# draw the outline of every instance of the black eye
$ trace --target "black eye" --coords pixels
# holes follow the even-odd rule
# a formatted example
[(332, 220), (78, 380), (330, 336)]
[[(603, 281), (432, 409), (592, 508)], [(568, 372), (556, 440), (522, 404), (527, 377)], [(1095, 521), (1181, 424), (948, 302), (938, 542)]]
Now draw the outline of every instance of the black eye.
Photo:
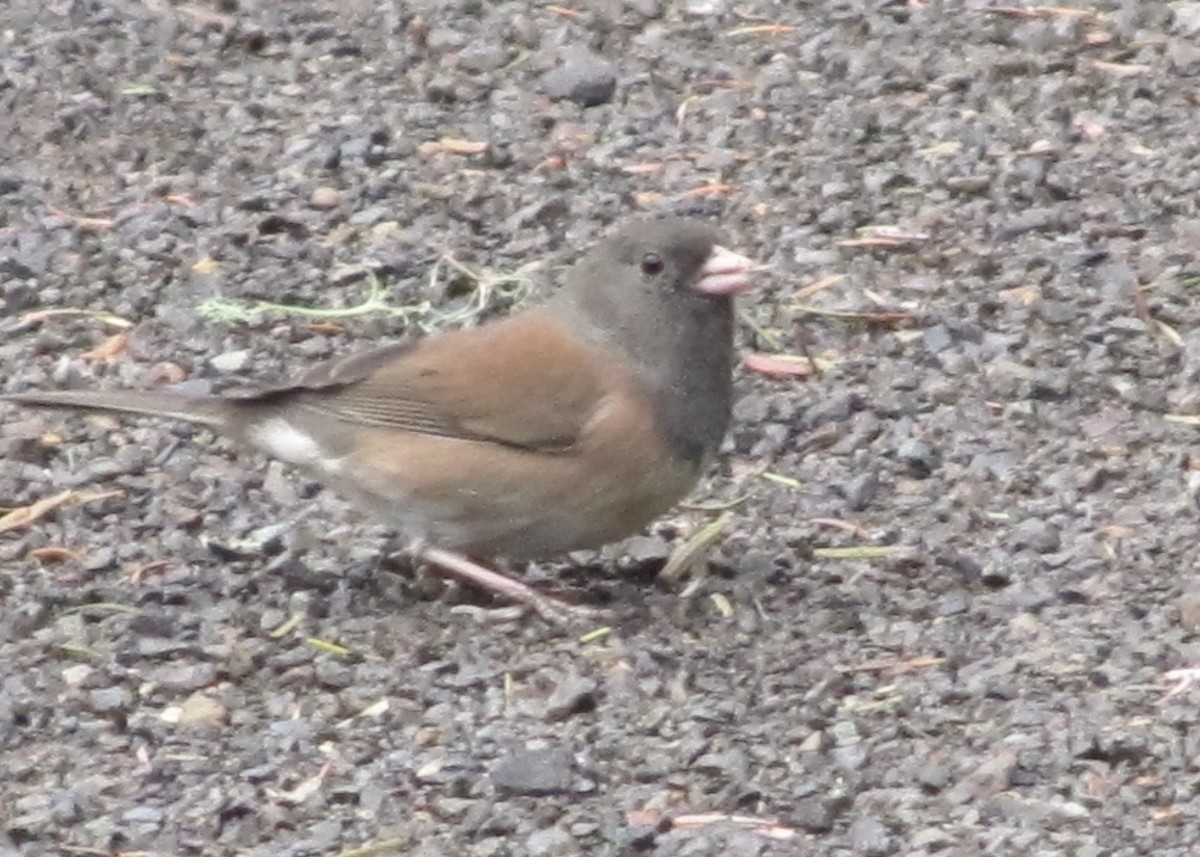
[(641, 261), (641, 269), (643, 273), (651, 276), (656, 275), (662, 271), (664, 267), (664, 263), (662, 257), (652, 251), (644, 255)]

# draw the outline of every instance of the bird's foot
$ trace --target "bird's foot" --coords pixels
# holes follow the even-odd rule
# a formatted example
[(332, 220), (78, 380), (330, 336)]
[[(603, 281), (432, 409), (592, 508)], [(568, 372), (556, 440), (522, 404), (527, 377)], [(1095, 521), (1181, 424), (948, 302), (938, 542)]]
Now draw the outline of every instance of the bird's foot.
[(424, 546), (416, 546), (411, 549), (416, 557), (436, 567), (444, 573), (521, 605), (535, 613), (550, 624), (563, 628), (594, 624), (603, 614), (601, 610), (580, 605), (569, 604), (542, 593), (527, 584), (488, 568), (460, 554), (443, 549)]

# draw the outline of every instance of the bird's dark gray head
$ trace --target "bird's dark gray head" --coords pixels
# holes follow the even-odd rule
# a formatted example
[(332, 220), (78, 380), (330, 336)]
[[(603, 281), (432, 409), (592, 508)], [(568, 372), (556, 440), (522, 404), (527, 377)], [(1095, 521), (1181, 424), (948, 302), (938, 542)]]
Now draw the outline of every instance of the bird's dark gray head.
[(733, 295), (748, 288), (759, 265), (727, 248), (720, 231), (702, 222), (675, 217), (635, 221), (595, 246), (574, 268), (564, 288), (550, 306), (580, 334), (599, 345), (617, 350), (660, 397), (664, 427), (689, 458), (701, 459), (714, 453), (728, 425), (731, 395)]
[(596, 329), (611, 338), (611, 343), (635, 357), (651, 345), (645, 340), (662, 340), (671, 330), (681, 333), (697, 325), (706, 328), (732, 316), (732, 295), (749, 287), (752, 274), (758, 267), (750, 260), (727, 249), (720, 231), (703, 222), (675, 217), (634, 221), (591, 249), (574, 267), (559, 300)]
[[(721, 248), (726, 243), (718, 230), (704, 222), (674, 217), (635, 221), (593, 247), (580, 261), (573, 271), (568, 288), (576, 292), (574, 298), (584, 305), (615, 303), (631, 304), (641, 312), (657, 305), (674, 312), (680, 302), (722, 304), (738, 288), (721, 288), (705, 275), (705, 266), (712, 258), (715, 248)], [(749, 260), (741, 259), (746, 266), (753, 267)], [(725, 250), (722, 255), (733, 256)]]

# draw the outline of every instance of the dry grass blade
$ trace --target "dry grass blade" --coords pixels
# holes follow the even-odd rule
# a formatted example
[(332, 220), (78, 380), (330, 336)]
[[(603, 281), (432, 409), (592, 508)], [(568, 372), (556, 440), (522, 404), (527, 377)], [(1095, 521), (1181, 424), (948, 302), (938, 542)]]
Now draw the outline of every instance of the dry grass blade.
[(613, 629), (608, 626), (603, 626), (588, 632), (580, 636), (577, 641), (581, 644), (589, 644), (600, 640), (610, 635)]
[(126, 86), (119, 91), (122, 96), (133, 98), (161, 98), (165, 99), (167, 95), (166, 91), (149, 83), (139, 83)]
[(810, 524), (827, 526), (844, 531), (849, 532), (861, 537), (865, 537), (867, 533), (865, 529), (851, 522), (840, 519), (832, 518), (817, 517), (808, 520)]
[(770, 471), (764, 471), (759, 474), (760, 478), (776, 483), (795, 490), (799, 490), (803, 488), (803, 484), (797, 479), (774, 472)]
[(268, 632), (268, 636), (272, 639), (281, 639), (289, 634), (300, 625), (304, 618), (304, 615), (300, 613), (294, 613), (276, 628)]
[(408, 840), (400, 839), (391, 839), (346, 850), (338, 853), (333, 857), (380, 857), (386, 855), (408, 853), (411, 844)]
[(97, 602), (71, 607), (62, 611), (62, 615), (101, 616), (113, 614), (120, 614), (135, 615), (141, 612), (138, 608), (115, 602)]
[(127, 580), (133, 584), (140, 584), (143, 578), (151, 572), (160, 570), (168, 566), (167, 560), (157, 560), (137, 567), (130, 571), (127, 576)]
[(832, 275), (821, 279), (801, 288), (795, 292), (795, 298), (805, 299), (809, 298), (816, 294), (840, 283), (845, 280), (845, 275)]
[(710, 183), (685, 191), (679, 195), (679, 198), (684, 199), (695, 197), (704, 197), (721, 196), (732, 192), (736, 189), (736, 185), (724, 183)]
[(817, 548), (813, 550), (813, 557), (821, 559), (842, 560), (873, 559), (908, 555), (912, 553), (912, 549), (905, 546), (877, 546), (864, 545), (845, 547)]
[(1178, 424), (1193, 426), (1200, 426), (1200, 415), (1196, 414), (1165, 414), (1163, 418), (1166, 421)]
[(480, 154), (486, 151), (490, 145), (485, 141), (474, 141), (456, 138), (444, 137), (436, 141), (431, 141), (423, 143), (418, 146), (418, 152), (423, 155), (447, 155), (468, 156)]
[(67, 308), (59, 308), (55, 309), (46, 309), (28, 312), (18, 317), (17, 322), (19, 326), (33, 325), (58, 317), (80, 316), (90, 318), (109, 326), (124, 330), (134, 327), (132, 322), (109, 312)]
[(1041, 139), (1033, 142), (1030, 146), (1025, 149), (1012, 151), (1012, 155), (1016, 156), (1037, 157), (1053, 157), (1059, 155), (1061, 151), (1060, 147), (1049, 140)]
[(734, 609), (731, 603), (727, 597), (721, 593), (711, 593), (709, 597), (722, 618), (729, 619), (734, 615)]
[(641, 164), (635, 164), (625, 165), (621, 167), (621, 171), (627, 174), (634, 175), (643, 175), (655, 173), (661, 171), (664, 167), (664, 163), (645, 163)]
[(763, 24), (759, 25), (753, 25), (736, 28), (726, 33), (727, 36), (732, 37), (747, 35), (751, 35), (774, 36), (787, 34), (795, 31), (796, 27), (790, 25), (772, 24)]
[(332, 768), (333, 763), (331, 761), (325, 763), (313, 776), (303, 781), (293, 788), (285, 791), (271, 789), (267, 789), (267, 793), (273, 798), (282, 802), (292, 804), (301, 804), (319, 792), (322, 787)]
[(1164, 679), (1174, 684), (1165, 695), (1164, 699), (1170, 698), (1186, 691), (1200, 679), (1200, 668), (1183, 668), (1169, 671), (1164, 674)]
[(845, 674), (864, 672), (875, 672), (895, 670), (901, 671), (939, 666), (947, 662), (945, 657), (927, 656), (903, 660), (891, 659), (871, 661), (859, 664), (836, 667), (837, 672)]
[(1093, 60), (1092, 65), (1096, 70), (1106, 72), (1114, 75), (1118, 77), (1130, 77), (1148, 74), (1153, 70), (1151, 66), (1142, 64), (1128, 64), (1114, 63), (1097, 60)]
[(781, 351), (784, 347), (779, 334), (759, 323), (752, 313), (746, 307), (738, 308), (738, 319), (750, 329), (756, 338), (768, 349), (773, 352)]
[(680, 504), (679, 508), (688, 511), (716, 513), (729, 511), (742, 505), (752, 498), (755, 492), (751, 490), (726, 501), (699, 503), (686, 503)]
[(835, 310), (827, 310), (809, 305), (799, 304), (794, 306), (795, 311), (803, 315), (874, 325), (893, 325), (913, 319), (913, 312), (901, 310), (863, 311)]
[(876, 699), (868, 700), (860, 700), (850, 697), (841, 705), (840, 710), (847, 713), (863, 714), (893, 708), (903, 701), (903, 694), (897, 693), (892, 693)]
[(79, 504), (123, 496), (124, 492), (120, 490), (88, 494), (71, 490), (67, 490), (51, 496), (43, 498), (27, 506), (12, 509), (0, 517), (0, 533), (30, 525), (51, 512), (67, 504)]
[(193, 3), (186, 3), (174, 8), (178, 14), (189, 16), (201, 23), (217, 25), (222, 28), (228, 28), (233, 26), (235, 20), (233, 16), (215, 12), (199, 4)]
[(340, 658), (347, 658), (354, 657), (354, 652), (348, 648), (322, 639), (309, 637), (305, 640), (305, 644), (318, 651)]
[(1163, 321), (1154, 317), (1151, 311), (1147, 297), (1148, 287), (1137, 284), (1132, 291), (1132, 298), (1135, 311), (1137, 315), (1146, 325), (1154, 330), (1176, 348), (1182, 350), (1186, 347), (1184, 339), (1174, 327)]
[(87, 661), (99, 660), (101, 656), (97, 650), (81, 645), (66, 643), (68, 644), (60, 644), (54, 647), (58, 651), (67, 656), (78, 660)]
[(108, 218), (93, 217), (73, 214), (49, 205), (46, 209), (54, 216), (67, 221), (84, 232), (98, 232), (110, 229), (115, 225), (115, 220)]
[(1071, 17), (1084, 18), (1107, 18), (1093, 9), (1083, 9), (1071, 7), (1053, 6), (1029, 6), (1025, 7), (1005, 6), (990, 6), (977, 10), (986, 14), (993, 14), (1032, 19), (1037, 18)]
[(723, 515), (699, 530), (677, 547), (672, 553), (658, 575), (659, 580), (668, 583), (674, 583), (690, 571), (722, 538), (730, 520), (728, 515)]
[(1159, 333), (1174, 346), (1182, 351), (1185, 347), (1185, 341), (1178, 331), (1172, 326), (1161, 320), (1155, 319), (1154, 324)]
[(357, 721), (365, 718), (378, 719), (390, 709), (391, 705), (387, 698), (383, 698), (365, 707), (357, 713), (345, 718), (337, 723), (337, 727), (342, 729), (349, 728)]
[(832, 368), (832, 362), (794, 354), (779, 354), (749, 353), (743, 356), (743, 363), (749, 371), (775, 378), (805, 378), (819, 374)]
[(852, 248), (860, 247), (890, 249), (911, 249), (924, 244), (930, 240), (930, 236), (925, 233), (909, 232), (898, 227), (888, 226), (870, 226), (859, 230), (860, 237), (836, 242), (836, 246)]
[(675, 113), (675, 119), (676, 125), (681, 127), (685, 121), (689, 110), (691, 106), (699, 101), (699, 96), (693, 94), (687, 96), (680, 101)]
[(315, 650), (338, 658), (368, 661), (376, 661), (383, 660), (381, 656), (375, 653), (358, 651), (320, 638), (310, 637), (304, 640), (304, 644)]
[(782, 825), (777, 819), (760, 817), (719, 813), (699, 813), (697, 814), (680, 815), (671, 819), (671, 828), (680, 830), (696, 829), (716, 824), (727, 824), (748, 829), (767, 838), (777, 840), (789, 840), (795, 837), (796, 833), (795, 829)]

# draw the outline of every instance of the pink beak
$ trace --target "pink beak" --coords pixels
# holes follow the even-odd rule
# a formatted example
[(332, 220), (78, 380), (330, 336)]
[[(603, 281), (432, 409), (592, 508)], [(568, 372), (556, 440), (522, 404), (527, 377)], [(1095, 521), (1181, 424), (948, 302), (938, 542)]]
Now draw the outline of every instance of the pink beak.
[(746, 257), (717, 244), (712, 250), (708, 258), (700, 270), (699, 277), (694, 286), (698, 291), (713, 295), (734, 295), (749, 289), (754, 275), (767, 270), (766, 266), (761, 265)]

